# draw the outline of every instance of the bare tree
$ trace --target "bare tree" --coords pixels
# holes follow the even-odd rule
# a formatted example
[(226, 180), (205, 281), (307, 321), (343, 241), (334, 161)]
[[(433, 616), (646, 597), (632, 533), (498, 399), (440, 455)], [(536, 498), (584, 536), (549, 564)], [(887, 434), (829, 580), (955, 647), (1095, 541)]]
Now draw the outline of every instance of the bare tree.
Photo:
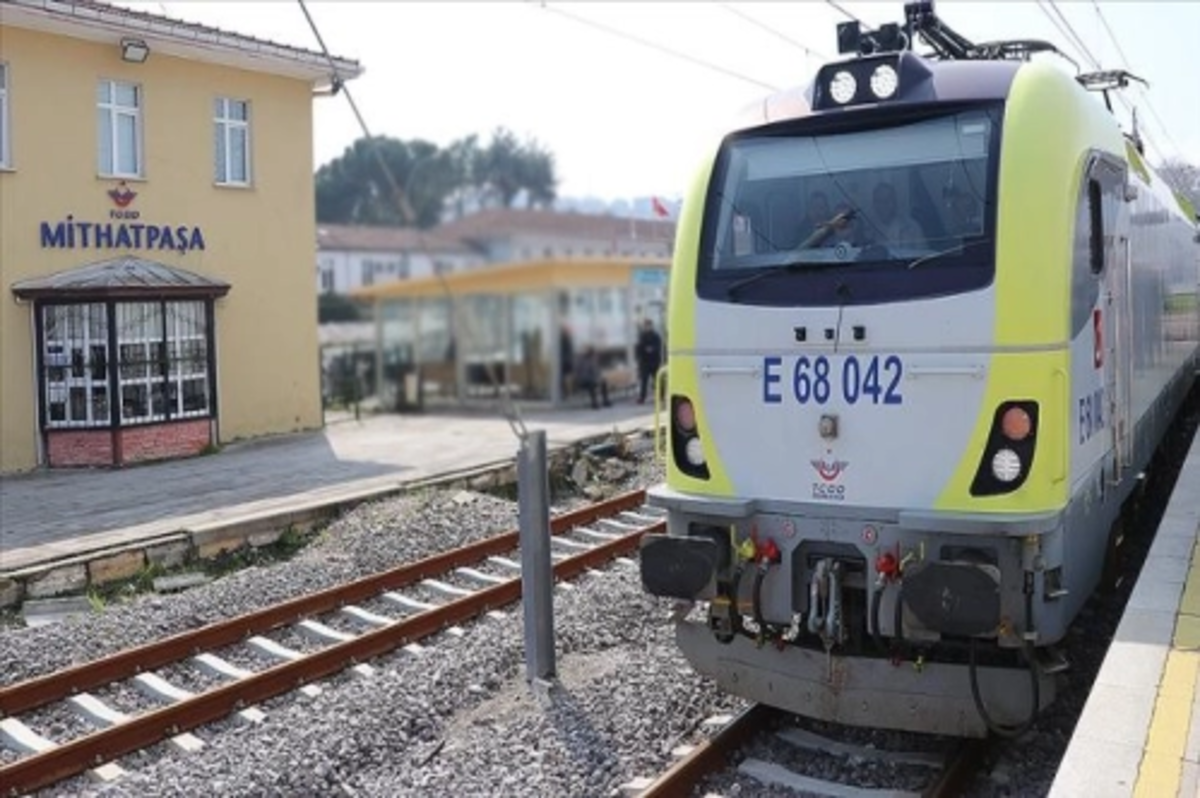
[(1158, 167), (1158, 171), (1171, 188), (1188, 199), (1194, 208), (1200, 211), (1200, 166), (1189, 163), (1179, 158), (1172, 158), (1165, 161)]

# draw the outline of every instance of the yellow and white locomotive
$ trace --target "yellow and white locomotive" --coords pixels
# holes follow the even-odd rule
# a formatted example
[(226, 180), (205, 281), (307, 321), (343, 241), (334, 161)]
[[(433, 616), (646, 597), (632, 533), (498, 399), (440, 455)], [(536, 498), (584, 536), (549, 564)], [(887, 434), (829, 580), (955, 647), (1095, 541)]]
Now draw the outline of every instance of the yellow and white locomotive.
[[(649, 497), (669, 512), (668, 533), (644, 540), (641, 578), (648, 593), (680, 600), (676, 618), (679, 645), (693, 666), (730, 692), (817, 718), (853, 724), (974, 736), (1020, 728), (1053, 699), (1053, 674), (1066, 666), (1054, 648), (1102, 576), (1119, 512), (1194, 379), (1200, 360), (1200, 250), (1195, 212), (1147, 166), (1136, 133), (1126, 136), (1093, 92), (1123, 88), (1127, 72), (1073, 76), (1031, 54), (1051, 46), (1029, 41), (975, 45), (948, 29), (926, 1), (905, 6), (906, 22), (866, 34), (853, 22), (838, 27), (841, 61), (823, 66), (809, 86), (768, 97), (705, 163), (684, 202), (670, 280), (666, 479)], [(925, 57), (911, 50), (918, 35), (934, 50)]]

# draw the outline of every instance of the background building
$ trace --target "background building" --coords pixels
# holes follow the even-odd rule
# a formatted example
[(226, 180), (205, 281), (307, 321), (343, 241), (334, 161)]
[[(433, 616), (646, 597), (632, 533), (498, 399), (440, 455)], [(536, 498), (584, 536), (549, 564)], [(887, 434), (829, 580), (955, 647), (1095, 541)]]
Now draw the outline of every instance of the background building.
[(399, 228), (320, 224), (317, 228), (318, 258), (317, 288), (320, 293), (348, 294), (360, 288), (398, 280), (417, 279), (471, 269), (485, 263), (485, 257), (462, 241), (447, 237), (436, 231), (424, 231), (413, 228)]
[(670, 221), (543, 210), (509, 209), (486, 209), (426, 231), (408, 228), (326, 225), (318, 226), (317, 289), (323, 293), (349, 294), (363, 288), (431, 276), (437, 273), (450, 274), (494, 264), (543, 260), (646, 258), (668, 258), (671, 252), (676, 224)]
[(158, 16), (91, 2), (0, 0), (0, 282), (7, 297), (0, 304), (0, 471), (9, 472), (45, 465), (105, 465), (193, 453), (231, 439), (317, 427), (321, 422), (315, 297), (308, 277), (315, 235), (312, 171), (312, 89), (361, 73), (357, 63)]

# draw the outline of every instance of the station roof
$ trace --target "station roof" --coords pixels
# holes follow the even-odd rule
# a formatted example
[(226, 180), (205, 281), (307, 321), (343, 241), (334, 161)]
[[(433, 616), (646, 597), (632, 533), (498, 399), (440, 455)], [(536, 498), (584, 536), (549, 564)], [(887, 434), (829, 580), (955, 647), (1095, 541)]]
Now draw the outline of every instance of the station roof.
[(674, 221), (538, 209), (493, 208), (484, 210), (441, 225), (438, 229), (442, 235), (465, 240), (482, 240), (524, 235), (626, 240), (632, 238), (643, 238), (653, 243), (673, 240), (676, 225)]
[(52, 298), (61, 300), (78, 299), (94, 301), (101, 298), (123, 298), (130, 299), (156, 297), (184, 298), (217, 297), (223, 296), (231, 289), (228, 283), (203, 276), (181, 268), (130, 256), (125, 256), (88, 264), (37, 278), (17, 282), (12, 285), (12, 293), (22, 299)]
[(317, 225), (318, 250), (325, 251), (421, 252), (440, 253), (475, 254), (463, 241), (445, 235), (437, 230), (421, 230), (416, 228), (404, 227), (327, 224), (322, 223)]
[(111, 44), (116, 48), (122, 37), (135, 37), (144, 40), (150, 48), (152, 61), (155, 53), (181, 58), (212, 63), (306, 80), (318, 86), (330, 86), (335, 71), (339, 80), (345, 81), (360, 76), (364, 70), (357, 61), (336, 57), (329, 59), (322, 53), (213, 27), (93, 0), (0, 0), (0, 24)]
[(446, 296), (531, 294), (553, 289), (623, 287), (630, 284), (634, 272), (640, 269), (668, 270), (671, 260), (664, 258), (605, 258), (601, 259), (551, 259), (521, 262), (481, 267), (473, 270), (413, 280), (404, 280), (360, 289), (352, 293), (353, 298), (379, 301), (392, 299), (437, 298)]

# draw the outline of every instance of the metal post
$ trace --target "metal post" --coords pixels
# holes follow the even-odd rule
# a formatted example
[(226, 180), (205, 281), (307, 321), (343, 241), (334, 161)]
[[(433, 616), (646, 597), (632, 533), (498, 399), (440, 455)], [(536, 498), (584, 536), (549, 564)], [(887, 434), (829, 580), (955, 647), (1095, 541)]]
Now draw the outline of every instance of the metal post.
[(524, 436), (518, 455), (518, 491), (522, 577), (522, 596), (525, 637), (526, 673), (528, 681), (551, 678), (555, 675), (555, 644), (553, 620), (553, 577), (550, 547), (549, 485), (547, 463), (546, 432), (538, 429)]

